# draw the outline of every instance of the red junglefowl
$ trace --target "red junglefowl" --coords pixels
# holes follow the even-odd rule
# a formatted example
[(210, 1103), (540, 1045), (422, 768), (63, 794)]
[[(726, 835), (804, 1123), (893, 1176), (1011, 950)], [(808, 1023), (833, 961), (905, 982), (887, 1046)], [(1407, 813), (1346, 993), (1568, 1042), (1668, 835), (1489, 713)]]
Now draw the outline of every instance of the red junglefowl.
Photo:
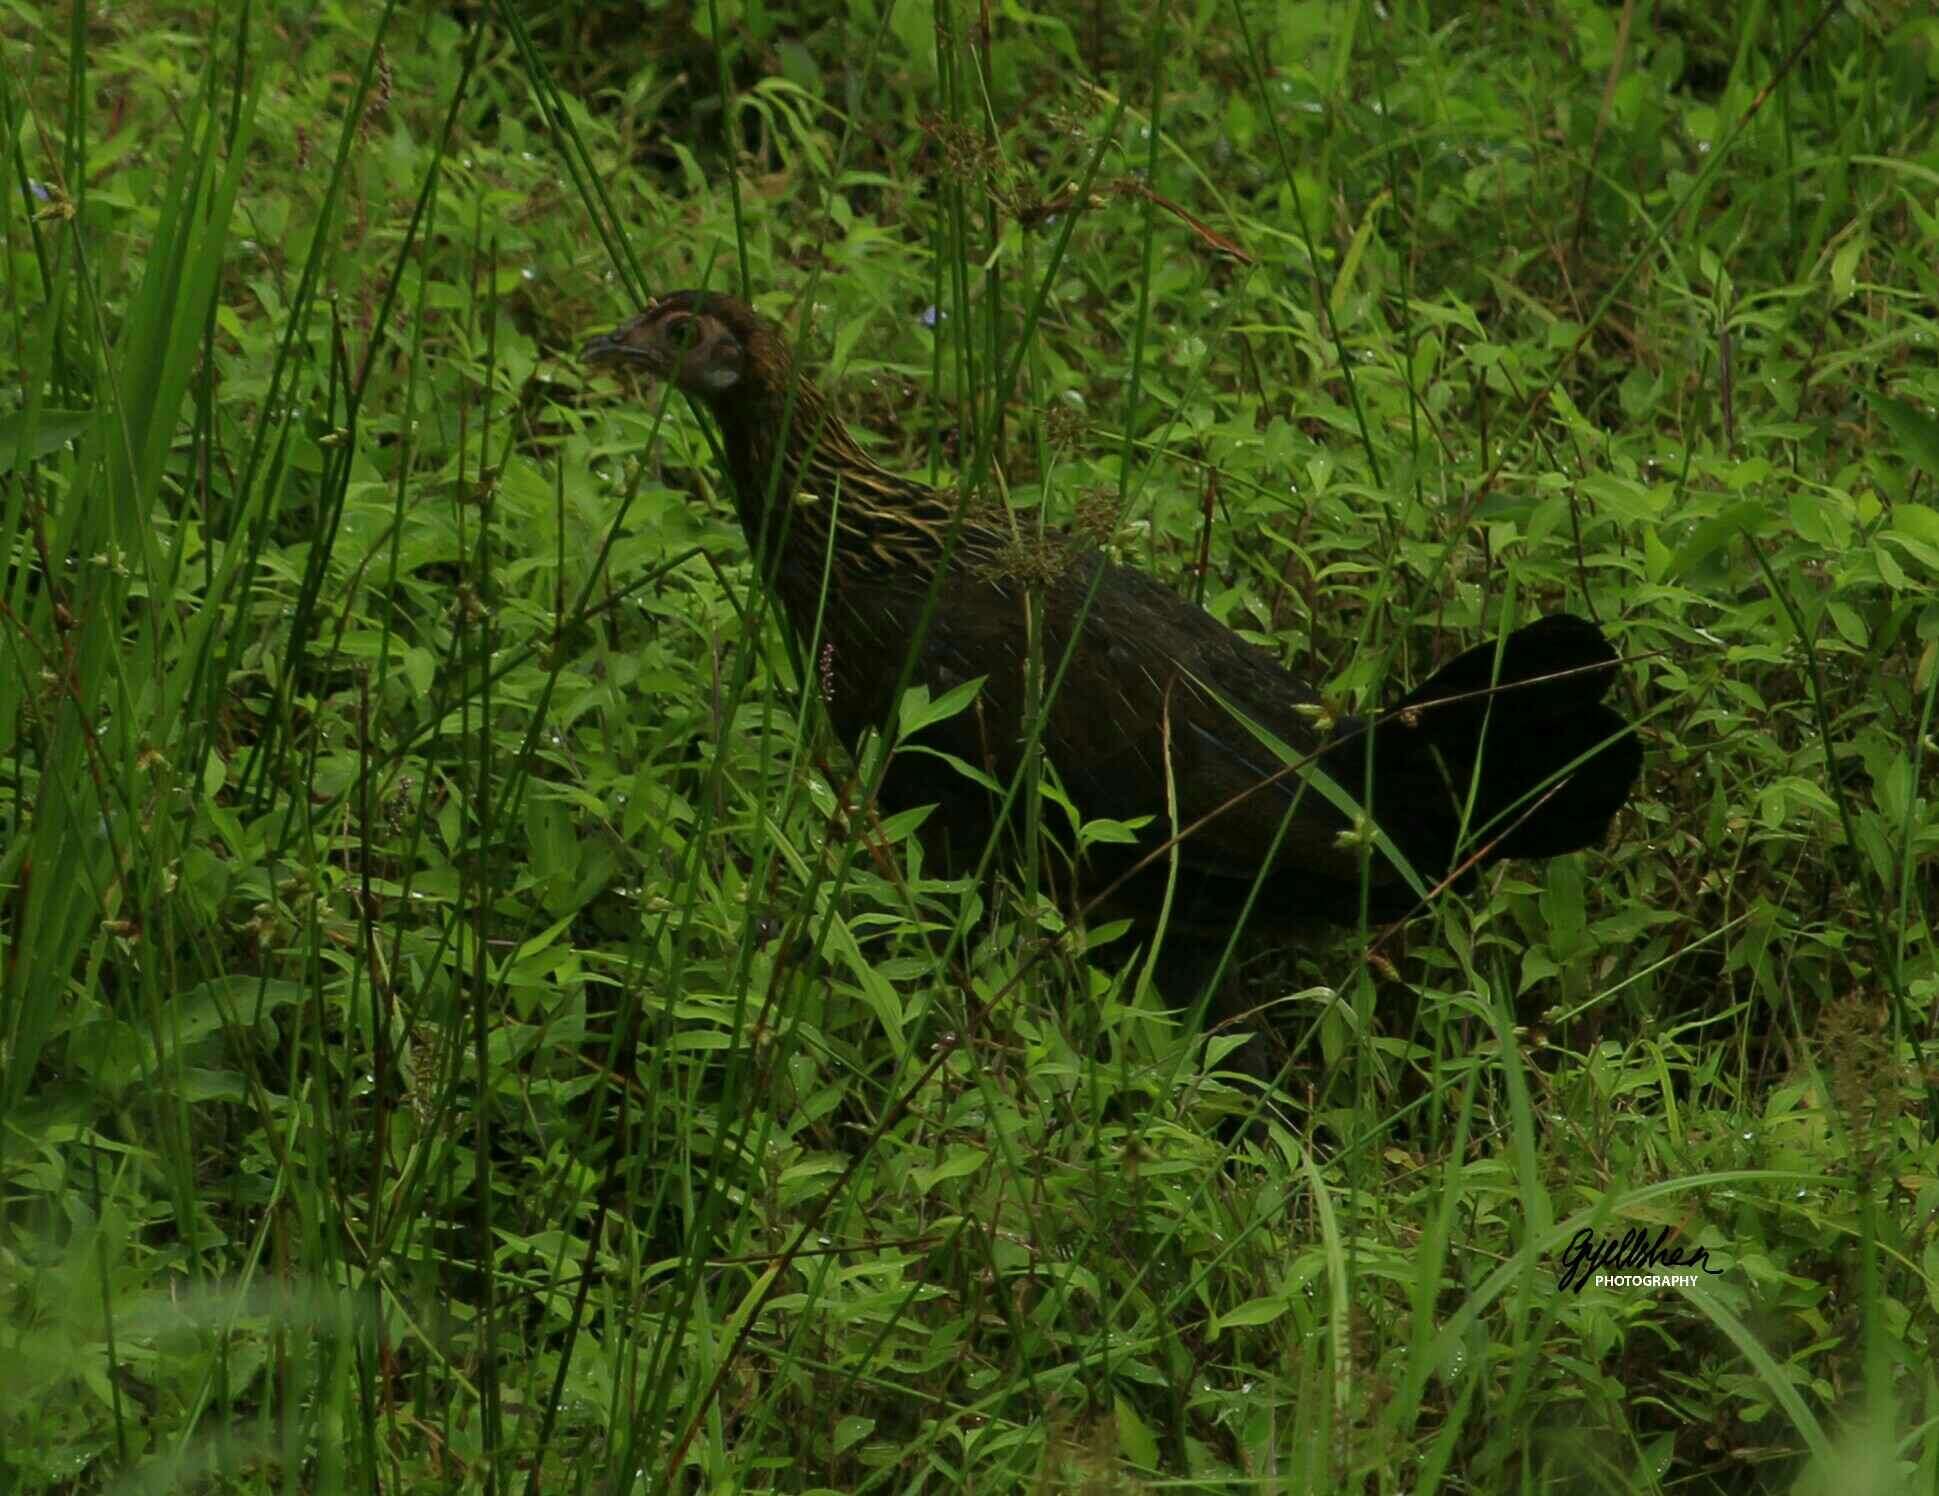
[[(818, 671), (830, 718), (849, 745), (894, 722), (895, 695), (912, 647), (911, 680), (936, 695), (981, 678), (972, 706), (927, 728), (893, 756), (879, 793), (888, 810), (935, 803), (931, 825), (957, 847), (982, 848), (997, 801), (944, 754), (1008, 783), (1023, 765), (1032, 631), (1044, 682), (1056, 680), (1038, 738), (1067, 795), (1085, 818), (1148, 819), (1139, 845), (1092, 847), (1079, 870), (1079, 898), (1118, 882), (1146, 854), (1182, 831), (1175, 918), (1201, 936), (1231, 927), (1256, 879), (1259, 926), (1360, 917), (1399, 918), (1420, 899), (1395, 859), (1405, 859), (1423, 888), (1500, 858), (1547, 858), (1599, 843), (1639, 774), (1638, 738), (1602, 700), (1616, 677), (1619, 657), (1595, 624), (1563, 613), (1546, 617), (1460, 655), (1377, 716), (1324, 722), (1316, 693), (1272, 656), (1144, 574), (1108, 559), (1091, 540), (1069, 533), (1021, 548), (1003, 515), (959, 508), (955, 495), (886, 471), (865, 454), (795, 362), (783, 330), (734, 297), (703, 291), (669, 293), (583, 351), (588, 364), (670, 380), (716, 420), (742, 524), (763, 576)], [(1168, 853), (1122, 882), (1110, 907), (1148, 920), (1160, 906)]]

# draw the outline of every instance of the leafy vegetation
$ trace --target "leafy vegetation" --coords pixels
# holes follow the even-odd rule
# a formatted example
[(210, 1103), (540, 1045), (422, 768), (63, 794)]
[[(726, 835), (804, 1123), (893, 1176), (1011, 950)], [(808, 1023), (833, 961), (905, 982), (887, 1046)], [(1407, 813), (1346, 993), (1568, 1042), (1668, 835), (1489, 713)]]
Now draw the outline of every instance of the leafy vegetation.
[[(0, 3), (1, 294), (12, 373), (0, 398), (0, 493), (6, 532), (0, 795), (0, 1489), (689, 1489), (1892, 1490), (1939, 1487), (1934, 705), (1939, 689), (1938, 24), (1917, 7), (1320, 4), (984, 10), (863, 0), (791, 14), (750, 0), (476, 11), (41, 6)], [(1413, 922), (1241, 957), (1238, 1015), (1168, 1005), (1120, 929), (1093, 927), (1048, 897), (1088, 828), (1048, 782), (1026, 800), (1028, 855), (966, 881), (924, 867), (914, 816), (878, 817), (751, 579), (703, 428), (679, 402), (586, 380), (572, 353), (648, 293), (710, 281), (786, 316), (882, 462), (1000, 495), (1021, 526), (1078, 522), (1354, 703), (1511, 621), (1563, 607), (1597, 616), (1626, 651), (1625, 708), (1647, 725), (1647, 777), (1607, 850), (1496, 873)], [(1709, 1256), (1695, 1288), (1558, 1287), (1567, 1244), (1634, 1228)], [(1270, 1086), (1231, 1062), (1261, 1029), (1287, 1056)]]

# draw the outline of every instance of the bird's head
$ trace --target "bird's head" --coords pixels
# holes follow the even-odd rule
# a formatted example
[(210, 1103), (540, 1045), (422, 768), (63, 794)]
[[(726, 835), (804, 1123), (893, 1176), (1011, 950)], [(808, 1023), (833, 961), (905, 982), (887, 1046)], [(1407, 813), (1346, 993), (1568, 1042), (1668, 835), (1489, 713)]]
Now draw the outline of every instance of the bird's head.
[(712, 402), (722, 400), (760, 372), (773, 373), (763, 366), (786, 357), (785, 343), (773, 325), (741, 301), (720, 293), (692, 290), (666, 294), (650, 301), (645, 309), (613, 331), (590, 340), (581, 355), (590, 366), (630, 370), (669, 380), (685, 393)]

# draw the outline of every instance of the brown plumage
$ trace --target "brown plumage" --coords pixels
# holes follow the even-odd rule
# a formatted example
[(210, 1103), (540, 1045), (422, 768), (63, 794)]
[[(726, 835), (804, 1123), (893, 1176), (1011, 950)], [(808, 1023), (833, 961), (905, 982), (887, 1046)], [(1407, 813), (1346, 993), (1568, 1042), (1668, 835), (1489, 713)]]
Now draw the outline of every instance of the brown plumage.
[[(1113, 562), (1081, 536), (1055, 536), (1021, 568), (1008, 527), (973, 511), (959, 516), (956, 497), (884, 470), (863, 452), (794, 363), (783, 331), (734, 297), (688, 290), (668, 295), (584, 350), (589, 363), (666, 378), (710, 410), (719, 427), (743, 530), (795, 633), (825, 667), (827, 711), (846, 742), (892, 722), (893, 697), (939, 567), (949, 566), (909, 676), (936, 695), (981, 677), (973, 707), (922, 732), (926, 753), (898, 750), (882, 787), (888, 808), (937, 803), (948, 836), (979, 848), (991, 825), (992, 797), (941, 753), (1007, 782), (1022, 766), (1030, 640), (1034, 632), (1046, 681), (1070, 658), (1043, 722), (1041, 744), (1070, 798), (1087, 818), (1150, 818), (1139, 849), (1101, 848), (1086, 863), (1084, 890), (1104, 887), (1172, 833), (1182, 827), (1178, 915), (1198, 929), (1229, 924), (1263, 868), (1259, 923), (1356, 919), (1364, 885), (1373, 917), (1398, 917), (1419, 899), (1388, 848), (1432, 886), (1472, 858), (1547, 857), (1599, 842), (1638, 774), (1641, 747), (1625, 722), (1602, 703), (1619, 661), (1599, 629), (1584, 619), (1555, 614), (1460, 656), (1376, 720), (1345, 719), (1323, 730), (1316, 694), (1272, 657), (1142, 573)], [(1117, 908), (1153, 912), (1166, 874), (1163, 859), (1130, 881)], [(1329, 785), (1307, 781), (1287, 763), (1317, 764)], [(1340, 809), (1343, 797), (1366, 809), (1369, 819)]]

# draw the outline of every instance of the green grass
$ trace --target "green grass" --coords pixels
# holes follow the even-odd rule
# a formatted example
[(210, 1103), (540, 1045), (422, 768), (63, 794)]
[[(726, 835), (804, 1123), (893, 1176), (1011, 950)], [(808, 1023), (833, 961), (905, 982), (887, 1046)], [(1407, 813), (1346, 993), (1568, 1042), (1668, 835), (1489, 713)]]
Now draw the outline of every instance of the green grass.
[[(702, 6), (379, 12), (0, 6), (1, 511), (9, 544), (0, 610), (0, 1490), (646, 1490), (1931, 1491), (1939, 1481), (1935, 699), (1939, 694), (1938, 25), (1916, 7), (1278, 4), (1026, 11), (859, 1), (803, 14), (721, 0)], [(912, 818), (874, 815), (752, 581), (705, 431), (681, 403), (585, 379), (572, 352), (654, 290), (746, 279), (884, 463), (1003, 497), (1022, 530), (1077, 521), (1352, 705), (1511, 621), (1562, 608), (1597, 616), (1629, 657), (1619, 694), (1648, 737), (1646, 777), (1607, 849), (1493, 874), (1400, 931), (1344, 932), (1239, 971), (1247, 1018), (1200, 1032), (1138, 977), (1123, 930), (1073, 927), (1048, 897), (1084, 828), (1047, 783), (1019, 797), (1030, 853), (977, 882), (924, 868)], [(1558, 1290), (1563, 1248), (1581, 1227), (1672, 1229), (1723, 1270), (1691, 1291)], [(1229, 1059), (1260, 1024), (1289, 1055), (1270, 1098)]]

